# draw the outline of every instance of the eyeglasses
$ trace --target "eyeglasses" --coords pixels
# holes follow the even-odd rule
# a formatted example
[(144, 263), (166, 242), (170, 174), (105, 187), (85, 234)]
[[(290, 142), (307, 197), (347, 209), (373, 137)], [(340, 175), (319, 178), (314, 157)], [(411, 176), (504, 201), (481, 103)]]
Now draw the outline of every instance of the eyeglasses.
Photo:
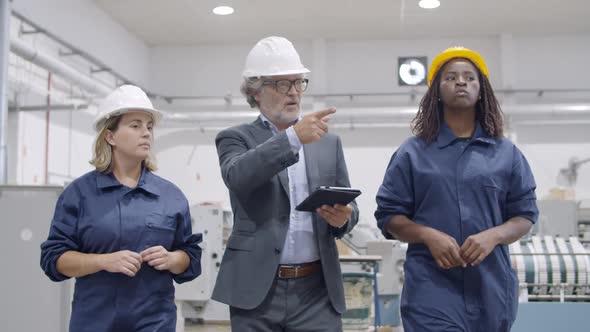
[(263, 82), (262, 85), (273, 85), (275, 90), (279, 93), (286, 94), (290, 91), (292, 86), (294, 86), (297, 92), (304, 92), (307, 88), (309, 79), (301, 79), (289, 80), (283, 79), (285, 80), (268, 80)]

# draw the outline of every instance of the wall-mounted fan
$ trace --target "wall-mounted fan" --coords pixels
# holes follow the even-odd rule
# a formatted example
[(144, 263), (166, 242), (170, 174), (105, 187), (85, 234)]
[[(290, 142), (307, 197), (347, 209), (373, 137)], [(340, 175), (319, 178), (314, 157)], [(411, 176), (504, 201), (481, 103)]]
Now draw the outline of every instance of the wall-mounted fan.
[(418, 57), (398, 57), (398, 84), (401, 86), (407, 86), (426, 85), (427, 67), (427, 57), (423, 56)]

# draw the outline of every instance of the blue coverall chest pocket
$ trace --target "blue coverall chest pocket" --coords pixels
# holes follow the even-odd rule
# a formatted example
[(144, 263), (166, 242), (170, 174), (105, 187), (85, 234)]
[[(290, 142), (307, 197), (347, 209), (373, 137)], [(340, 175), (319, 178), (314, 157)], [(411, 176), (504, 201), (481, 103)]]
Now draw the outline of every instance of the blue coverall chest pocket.
[(483, 197), (487, 197), (490, 201), (499, 202), (505, 199), (506, 192), (499, 180), (495, 179), (491, 176), (481, 175), (477, 177), (473, 183), (474, 187), (476, 191), (476, 195), (479, 195)]
[(492, 177), (484, 175), (481, 175), (476, 178), (475, 184), (483, 189), (488, 190), (502, 192), (504, 192), (504, 190), (500, 184)]
[(475, 192), (474, 194), (475, 202), (478, 206), (482, 216), (486, 223), (486, 228), (498, 226), (504, 222), (506, 192), (498, 180), (486, 175), (479, 175), (474, 182), (474, 188)]
[(149, 215), (145, 219), (145, 227), (140, 241), (141, 243), (140, 250), (144, 250), (150, 247), (161, 245), (168, 250), (171, 250), (174, 239), (176, 228), (176, 221), (174, 217), (154, 213)]

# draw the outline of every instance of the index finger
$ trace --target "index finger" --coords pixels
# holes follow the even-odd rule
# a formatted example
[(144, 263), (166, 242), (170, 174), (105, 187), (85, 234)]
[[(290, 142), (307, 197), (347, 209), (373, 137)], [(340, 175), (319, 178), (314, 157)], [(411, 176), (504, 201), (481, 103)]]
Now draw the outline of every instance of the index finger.
[(142, 259), (142, 258), (141, 254), (131, 251), (128, 251), (129, 255), (133, 258), (139, 261), (140, 263)]
[(329, 108), (327, 109), (326, 109), (314, 112), (312, 114), (317, 117), (321, 119), (331, 114), (333, 114), (337, 111), (336, 110), (335, 108)]
[(453, 247), (453, 248), (451, 251), (451, 255), (454, 261), (454, 265), (460, 265), (464, 267), (466, 266), (466, 264), (460, 255), (458, 247)]
[(140, 253), (141, 257), (145, 257), (145, 256), (150, 254), (159, 251), (159, 246), (155, 246), (148, 248), (144, 250)]
[(473, 243), (471, 239), (469, 238), (467, 238), (465, 242), (461, 245), (460, 250), (460, 254), (463, 255), (470, 250)]

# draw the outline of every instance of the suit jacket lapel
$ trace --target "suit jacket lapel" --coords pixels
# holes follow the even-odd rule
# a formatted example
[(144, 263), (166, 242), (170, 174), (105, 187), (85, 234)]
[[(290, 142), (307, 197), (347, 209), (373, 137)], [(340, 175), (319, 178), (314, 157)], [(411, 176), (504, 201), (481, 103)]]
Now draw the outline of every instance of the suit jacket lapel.
[(251, 131), (257, 143), (262, 144), (273, 136), (273, 134), (270, 128), (269, 128), (265, 125), (260, 117), (258, 117), (255, 121), (251, 123), (252, 127), (252, 131)]
[[(273, 136), (272, 130), (265, 125), (259, 116), (252, 124), (254, 129), (253, 134), (258, 144), (261, 144), (265, 142)], [(287, 172), (287, 168), (278, 173), (279, 180), (285, 192), (288, 197), (290, 196), (289, 187), (289, 181)]]
[[(309, 192), (310, 194), (319, 186), (320, 180), (318, 161), (321, 156), (321, 152), (319, 148), (319, 144), (315, 143), (316, 144), (309, 144), (303, 145), (303, 151), (304, 151)], [(321, 247), (319, 239), (323, 237), (327, 229), (326, 222), (322, 220), (318, 220), (316, 212), (312, 213), (314, 232), (316, 235), (316, 239), (318, 242), (318, 247)]]
[(318, 157), (317, 152), (318, 154), (317, 144), (304, 144), (303, 147), (304, 154), (305, 154), (306, 170), (308, 181), (308, 186), (310, 195), (317, 187), (319, 182), (319, 176)]

